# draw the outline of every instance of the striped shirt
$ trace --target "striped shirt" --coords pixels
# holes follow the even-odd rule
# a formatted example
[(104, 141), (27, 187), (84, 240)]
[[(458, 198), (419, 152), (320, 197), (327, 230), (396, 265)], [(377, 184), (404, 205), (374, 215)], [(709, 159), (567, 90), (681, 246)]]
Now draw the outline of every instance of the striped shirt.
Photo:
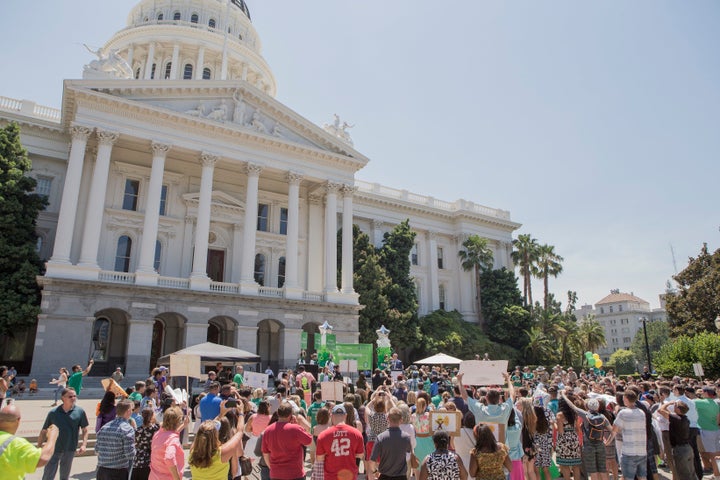
[(646, 422), (645, 413), (641, 410), (637, 408), (624, 408), (619, 411), (616, 419), (614, 425), (619, 427), (622, 433), (623, 442), (621, 455), (625, 456), (642, 456), (647, 455), (646, 436)]
[(103, 467), (113, 469), (131, 468), (135, 454), (135, 432), (127, 419), (120, 417), (116, 417), (115, 419), (103, 426), (97, 434), (97, 442), (95, 448), (97, 455), (97, 465)]

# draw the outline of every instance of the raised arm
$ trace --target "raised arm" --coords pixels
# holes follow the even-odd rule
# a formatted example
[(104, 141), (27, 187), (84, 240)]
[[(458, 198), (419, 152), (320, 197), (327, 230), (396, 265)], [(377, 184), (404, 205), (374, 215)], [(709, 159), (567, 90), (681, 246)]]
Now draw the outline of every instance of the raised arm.
[(91, 359), (88, 364), (88, 365), (84, 371), (82, 373), (83, 376), (87, 376), (89, 373), (91, 369), (94, 364), (94, 360), (92, 359)]

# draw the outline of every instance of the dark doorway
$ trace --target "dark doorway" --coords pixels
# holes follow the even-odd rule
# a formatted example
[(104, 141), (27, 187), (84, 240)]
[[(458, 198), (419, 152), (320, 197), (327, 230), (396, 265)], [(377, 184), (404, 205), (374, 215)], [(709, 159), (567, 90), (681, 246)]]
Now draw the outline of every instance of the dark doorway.
[(207, 273), (212, 281), (220, 282), (224, 282), (224, 273), (225, 251), (221, 250), (208, 249), (207, 262)]

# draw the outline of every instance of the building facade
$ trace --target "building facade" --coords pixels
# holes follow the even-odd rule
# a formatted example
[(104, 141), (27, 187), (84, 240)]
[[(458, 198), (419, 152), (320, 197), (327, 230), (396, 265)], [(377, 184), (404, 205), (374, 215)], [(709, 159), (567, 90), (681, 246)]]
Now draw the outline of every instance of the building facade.
[(638, 297), (632, 293), (623, 293), (616, 289), (595, 304), (595, 308), (589, 305), (582, 306), (576, 313), (581, 322), (591, 315), (603, 326), (605, 333), (606, 345), (597, 351), (604, 363), (608, 363), (611, 354), (620, 349), (629, 350), (635, 335), (643, 329), (643, 322), (667, 321), (667, 316), (664, 306), (664, 295), (661, 295), (661, 308), (651, 310), (649, 302)]
[[(357, 172), (370, 160), (356, 149), (340, 121), (319, 128), (275, 99), (276, 82), (261, 54), (260, 40), (252, 25), (249, 10), (242, 0), (143, 0), (130, 13), (127, 27), (114, 35), (85, 68), (82, 80), (65, 80), (61, 110), (0, 96), (0, 125), (15, 120), (22, 127), (22, 141), (30, 154), (38, 192), (48, 196), (49, 206), (38, 218), (38, 252), (47, 261), (45, 275), (37, 279), (42, 287), (42, 310), (35, 335), (6, 343), (8, 355), (20, 356), (23, 340), (31, 344), (33, 377), (56, 372), (58, 367), (95, 358), (97, 375), (121, 365), (128, 375), (144, 376), (159, 356), (208, 340), (258, 353), (273, 368), (292, 364), (299, 354), (302, 332), (313, 335), (324, 321), (332, 324), (338, 343), (357, 343), (359, 300), (353, 288), (351, 233), (355, 223), (380, 246), (384, 234), (406, 218), (418, 235), (411, 259), (422, 314), (440, 308), (459, 310), (468, 321), (476, 321), (473, 276), (460, 267), (457, 253), (466, 237), (474, 233), (490, 239), (497, 267), (510, 267), (512, 232), (521, 226), (511, 220), (509, 212), (461, 200), (449, 202), (356, 179)], [(342, 250), (337, 250), (337, 230), (342, 229)], [(4, 358), (7, 362), (22, 364), (19, 358)]]

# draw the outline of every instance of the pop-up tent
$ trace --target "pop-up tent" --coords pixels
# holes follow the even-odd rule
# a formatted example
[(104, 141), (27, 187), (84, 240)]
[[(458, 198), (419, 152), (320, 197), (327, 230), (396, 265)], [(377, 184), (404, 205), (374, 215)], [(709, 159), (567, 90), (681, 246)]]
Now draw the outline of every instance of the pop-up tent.
[(230, 363), (255, 363), (260, 361), (260, 356), (247, 351), (209, 342), (205, 342), (172, 353), (161, 357), (158, 362), (159, 365), (170, 365), (170, 359), (171, 355), (195, 356), (199, 357), (200, 364), (213, 364), (217, 362)]
[(453, 357), (443, 353), (439, 353), (430, 357), (413, 362), (414, 364), (425, 365), (431, 365), (460, 364), (463, 360)]

